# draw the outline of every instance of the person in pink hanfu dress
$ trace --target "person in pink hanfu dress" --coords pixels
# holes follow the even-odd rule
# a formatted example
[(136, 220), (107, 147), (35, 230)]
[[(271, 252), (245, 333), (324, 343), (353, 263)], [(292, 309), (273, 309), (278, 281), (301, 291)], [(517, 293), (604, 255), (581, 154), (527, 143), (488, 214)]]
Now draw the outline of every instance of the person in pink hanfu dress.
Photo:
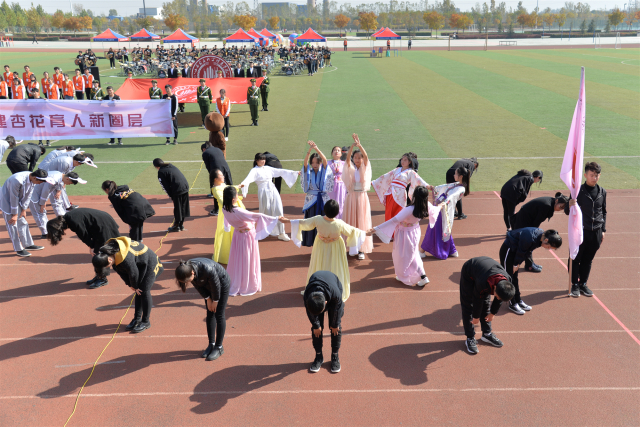
[(409, 286), (425, 286), (429, 281), (425, 273), (422, 260), (419, 251), (421, 232), (419, 223), (421, 219), (428, 217), (430, 226), (434, 225), (439, 213), (439, 207), (431, 204), (428, 200), (428, 188), (419, 185), (414, 192), (411, 205), (404, 208), (392, 218), (384, 223), (369, 230), (368, 234), (376, 233), (383, 243), (389, 243), (394, 234), (392, 257), (397, 280)]
[(342, 150), (340, 146), (334, 146), (331, 153), (332, 159), (328, 163), (328, 168), (331, 170), (333, 178), (333, 190), (327, 193), (329, 198), (338, 202), (339, 208), (339, 213), (334, 219), (342, 219), (345, 200), (347, 192), (345, 185), (342, 179), (343, 169), (345, 162), (341, 160)]
[(240, 295), (245, 296), (254, 294), (262, 289), (260, 256), (258, 241), (268, 237), (278, 223), (279, 218), (259, 213), (254, 213), (234, 206), (237, 202), (237, 191), (235, 187), (227, 186), (223, 192), (224, 226), (225, 232), (231, 231), (231, 227), (234, 228), (227, 271), (231, 281), (229, 295), (234, 296)]
[(435, 203), (443, 205), (441, 211), (434, 226), (427, 228), (420, 250), (420, 256), (424, 258), (428, 252), (436, 258), (444, 260), (450, 257), (459, 257), (452, 235), (452, 228), (455, 216), (455, 204), (465, 196), (469, 194), (469, 183), (470, 171), (463, 167), (459, 167), (454, 174), (455, 183), (445, 184), (432, 188)]
[[(369, 191), (371, 184), (371, 163), (357, 135), (353, 133), (354, 144), (349, 148), (343, 171), (343, 181), (347, 190), (347, 194), (345, 200), (342, 220), (349, 225), (362, 230), (368, 230), (372, 227), (370, 203), (367, 192)], [(364, 253), (371, 253), (373, 249), (373, 238), (370, 236), (365, 238), (364, 242), (359, 249), (355, 247), (349, 247), (349, 256), (357, 256), (360, 261), (365, 259)]]

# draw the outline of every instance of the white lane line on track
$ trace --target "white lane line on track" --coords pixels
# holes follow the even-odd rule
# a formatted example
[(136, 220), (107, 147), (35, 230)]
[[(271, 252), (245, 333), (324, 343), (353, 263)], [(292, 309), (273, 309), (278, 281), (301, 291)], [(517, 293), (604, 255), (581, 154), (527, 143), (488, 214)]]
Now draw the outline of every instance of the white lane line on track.
[[(93, 362), (89, 362), (89, 363), (76, 364), (68, 365), (60, 365), (54, 367), (56, 368), (62, 368), (77, 367), (82, 366), (91, 365), (95, 364)], [(126, 361), (123, 360), (119, 361), (110, 361), (106, 362), (98, 363), (98, 365), (117, 364), (122, 363), (126, 363), (124, 362)]]
[[(400, 335), (407, 336), (452, 335), (457, 336), (465, 335), (464, 331), (436, 331), (414, 332), (397, 332), (371, 332), (355, 333), (343, 332), (343, 335), (358, 336), (396, 336)], [(502, 331), (501, 329), (500, 334), (572, 334), (579, 333), (583, 334), (602, 333), (607, 334), (612, 333), (616, 334), (621, 333), (627, 333), (623, 330), (588, 330), (530, 331), (526, 330), (510, 331)], [(111, 339), (112, 334), (96, 336), (62, 337), (38, 337), (0, 338), (0, 342), (5, 341), (40, 341), (63, 340), (100, 339)], [(125, 334), (121, 335), (116, 335), (115, 339), (158, 339), (181, 338), (191, 339), (192, 338), (207, 338), (207, 335), (138, 335)], [(309, 333), (299, 334), (225, 334), (225, 338), (264, 338), (287, 337), (294, 337), (309, 338)], [(640, 330), (633, 330), (630, 332), (640, 332)]]
[[(214, 395), (234, 395), (257, 394), (267, 395), (278, 394), (368, 394), (395, 393), (438, 393), (481, 392), (485, 393), (498, 392), (565, 392), (594, 391), (598, 392), (621, 391), (626, 392), (640, 390), (640, 387), (530, 387), (528, 388), (479, 388), (457, 389), (450, 388), (432, 389), (407, 388), (403, 389), (366, 389), (320, 390), (316, 389), (308, 390), (262, 390), (228, 391), (219, 390), (202, 392), (189, 391), (161, 392), (115, 393), (92, 393), (82, 394), (82, 398), (91, 397), (140, 397)], [(62, 398), (77, 398), (77, 393), (67, 395), (48, 395), (32, 396), (28, 395), (18, 396), (0, 396), (0, 400), (37, 399)]]

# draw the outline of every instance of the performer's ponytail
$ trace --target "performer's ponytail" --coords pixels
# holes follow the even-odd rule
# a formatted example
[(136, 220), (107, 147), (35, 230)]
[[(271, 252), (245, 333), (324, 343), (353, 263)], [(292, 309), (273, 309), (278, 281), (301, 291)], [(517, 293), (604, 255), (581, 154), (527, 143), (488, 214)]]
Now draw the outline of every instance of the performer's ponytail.
[(561, 247), (562, 243), (562, 238), (557, 231), (553, 229), (549, 229), (544, 232), (543, 239), (546, 239), (549, 245), (552, 247), (557, 249), (557, 248)]
[(108, 196), (112, 196), (115, 192), (117, 185), (114, 181), (107, 180), (102, 183), (102, 190), (106, 192), (107, 192)]
[(422, 219), (429, 215), (428, 210), (428, 197), (429, 193), (427, 188), (423, 186), (419, 186), (415, 188), (411, 202), (411, 205), (414, 207), (413, 212), (413, 216), (417, 218)]
[(228, 212), (232, 212), (234, 208), (233, 203), (233, 199), (235, 199), (237, 195), (237, 192), (235, 187), (231, 186), (227, 186), (223, 191), (223, 209)]
[(179, 260), (179, 266), (176, 268), (175, 273), (176, 283), (183, 293), (186, 292), (186, 280), (191, 277), (194, 270), (193, 267), (189, 261)]
[(464, 196), (468, 196), (470, 193), (470, 173), (468, 169), (462, 166), (456, 169), (456, 173), (461, 177), (462, 177), (462, 185), (464, 186), (465, 190)]

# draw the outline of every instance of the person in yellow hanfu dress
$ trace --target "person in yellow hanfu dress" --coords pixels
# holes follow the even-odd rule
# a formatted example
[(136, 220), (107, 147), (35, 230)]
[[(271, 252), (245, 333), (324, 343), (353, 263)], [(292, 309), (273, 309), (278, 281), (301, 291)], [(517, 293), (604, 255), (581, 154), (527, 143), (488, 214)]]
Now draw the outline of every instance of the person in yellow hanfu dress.
[[(233, 226), (229, 232), (225, 232), (224, 227), (224, 216), (223, 209), (220, 209), (217, 218), (217, 223), (215, 237), (214, 250), (212, 260), (218, 263), (224, 264), (228, 264), (229, 256), (233, 233)], [(214, 172), (214, 185), (212, 188), (212, 193), (218, 202), (219, 206), (222, 206), (223, 198), (223, 190), (227, 187), (223, 173), (218, 168)], [(246, 209), (242, 202), (242, 196), (238, 196), (238, 202), (235, 206), (244, 209)], [(234, 186), (238, 189), (240, 187)]]
[(360, 248), (366, 237), (365, 231), (358, 229), (347, 224), (343, 221), (335, 218), (339, 213), (340, 208), (336, 200), (328, 200), (324, 207), (324, 216), (315, 216), (307, 219), (291, 220), (291, 234), (293, 242), (299, 247), (301, 246), (302, 232), (316, 229), (317, 233), (311, 255), (310, 265), (308, 270), (307, 281), (315, 272), (323, 270), (332, 272), (338, 277), (343, 286), (343, 301), (347, 300), (350, 294), (350, 276), (345, 244), (340, 236), (345, 236), (347, 246)]

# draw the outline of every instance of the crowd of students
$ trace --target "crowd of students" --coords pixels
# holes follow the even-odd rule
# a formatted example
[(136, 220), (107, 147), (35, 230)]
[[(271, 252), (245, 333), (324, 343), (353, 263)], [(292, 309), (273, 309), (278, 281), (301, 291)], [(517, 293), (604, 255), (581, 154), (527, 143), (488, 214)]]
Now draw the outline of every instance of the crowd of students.
[[(256, 153), (253, 167), (241, 184), (234, 186), (223, 151), (207, 142), (200, 147), (210, 178), (214, 207), (210, 214), (218, 217), (212, 257), (181, 261), (174, 275), (183, 292), (190, 282), (205, 300), (208, 345), (201, 356), (213, 361), (222, 355), (227, 297), (252, 295), (262, 290), (259, 241), (273, 235), (282, 241), (312, 248), (303, 299), (312, 328), (312, 341), (316, 356), (309, 370), (316, 373), (323, 363), (322, 338), (326, 312), (331, 333), (331, 371), (340, 372), (341, 319), (350, 293), (349, 255), (361, 260), (374, 250), (373, 233), (385, 244), (393, 243), (392, 257), (396, 279), (406, 285), (422, 287), (429, 283), (422, 259), (430, 254), (441, 259), (459, 256), (452, 237), (454, 221), (468, 218), (462, 211), (462, 198), (470, 194), (470, 180), (480, 165), (476, 158), (458, 160), (444, 175), (445, 184), (432, 186), (419, 176), (417, 155), (409, 152), (401, 156), (398, 167), (371, 181), (371, 162), (356, 133), (350, 147), (332, 147), (330, 161), (311, 140), (301, 171), (286, 170), (272, 153)], [(94, 166), (91, 155), (67, 146), (50, 153), (35, 171), (34, 166), (44, 149), (33, 145), (19, 145), (12, 138), (5, 144), (13, 150), (7, 163), (12, 173), (0, 190), (0, 205), (16, 254), (29, 257), (29, 251), (44, 248), (33, 243), (25, 217), (29, 206), (43, 237), (55, 246), (69, 229), (75, 233), (91, 252), (96, 276), (87, 282), (91, 290), (106, 285), (109, 269), (113, 269), (136, 294), (134, 318), (126, 328), (137, 334), (149, 328), (152, 301), (150, 289), (163, 267), (158, 257), (143, 244), (143, 222), (156, 213), (146, 199), (130, 187), (106, 180), (101, 186), (119, 217), (130, 227), (129, 237), (121, 236), (115, 221), (105, 212), (88, 208), (72, 208), (63, 190), (68, 184), (86, 183), (72, 170), (84, 163)], [(528, 199), (532, 184), (542, 182), (543, 172), (521, 170), (502, 187), (501, 195), (507, 233), (498, 254), (469, 259), (461, 266), (460, 303), (468, 353), (478, 353), (474, 325), (480, 324), (482, 341), (499, 348), (503, 344), (492, 331), (492, 320), (505, 300), (511, 311), (521, 316), (533, 308), (522, 300), (519, 273), (522, 263), (527, 271), (542, 272), (542, 267), (533, 262), (532, 252), (539, 247), (555, 250), (563, 244), (558, 231), (540, 229), (541, 224), (560, 211), (568, 213), (571, 206), (578, 204), (583, 210), (584, 241), (572, 265), (572, 297), (594, 295), (587, 285), (593, 259), (606, 234), (606, 191), (597, 184), (602, 168), (593, 161), (584, 166), (586, 179), (575, 201), (561, 194), (531, 199), (516, 214), (515, 207)], [(185, 230), (185, 221), (190, 217), (189, 182), (177, 167), (158, 158), (153, 161), (160, 184), (174, 204), (174, 219), (167, 232), (178, 233)], [(281, 179), (291, 188), (300, 177), (305, 196), (301, 219), (285, 218), (280, 193)], [(372, 186), (385, 209), (385, 222), (373, 226), (368, 191)], [(252, 183), (256, 183), (259, 212), (248, 212), (242, 203)], [(50, 203), (57, 217), (47, 221), (46, 204)], [(421, 236), (420, 221), (428, 220), (427, 232)], [(288, 222), (291, 228), (291, 239), (284, 230)]]

